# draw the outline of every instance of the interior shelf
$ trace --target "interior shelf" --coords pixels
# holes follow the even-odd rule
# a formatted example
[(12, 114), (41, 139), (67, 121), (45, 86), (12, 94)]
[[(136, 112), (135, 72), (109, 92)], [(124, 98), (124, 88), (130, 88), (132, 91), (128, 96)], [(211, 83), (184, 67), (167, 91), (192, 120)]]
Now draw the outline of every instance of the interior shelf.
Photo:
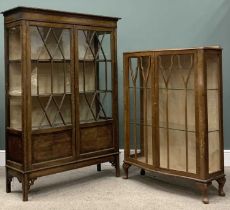
[(88, 90), (84, 91), (79, 91), (79, 94), (94, 94), (95, 92), (98, 93), (112, 93), (112, 90)]
[(89, 62), (112, 62), (112, 60), (110, 59), (105, 59), (107, 60), (101, 59), (80, 59), (78, 60), (80, 63)]
[(72, 61), (69, 59), (37, 59), (39, 60), (35, 59), (31, 59), (31, 62), (34, 63), (53, 63), (51, 62), (56, 63), (68, 63)]

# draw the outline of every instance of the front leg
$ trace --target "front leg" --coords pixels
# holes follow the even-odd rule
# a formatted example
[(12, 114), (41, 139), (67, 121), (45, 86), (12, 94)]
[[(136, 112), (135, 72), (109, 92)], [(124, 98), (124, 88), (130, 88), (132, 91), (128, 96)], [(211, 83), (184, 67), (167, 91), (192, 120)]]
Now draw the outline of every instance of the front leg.
[(23, 197), (23, 201), (28, 201), (28, 194), (30, 186), (29, 184), (28, 175), (26, 174), (24, 174), (22, 178), (22, 189)]
[(115, 165), (116, 173), (116, 177), (120, 177), (120, 166), (119, 155), (120, 154), (116, 155), (115, 160)]
[(216, 180), (217, 181), (219, 185), (218, 192), (219, 196), (225, 196), (225, 191), (224, 193), (223, 188), (225, 184), (226, 180), (225, 176)]
[(6, 193), (10, 193), (11, 191), (11, 186), (12, 178), (13, 178), (9, 173), (7, 167), (6, 170)]
[(109, 162), (111, 163), (111, 164), (114, 168), (115, 166), (116, 173), (116, 177), (120, 177), (120, 169), (119, 158), (119, 154), (114, 156), (114, 160)]
[(131, 165), (127, 163), (124, 162), (123, 164), (123, 168), (125, 173), (125, 176), (122, 178), (127, 179), (128, 179), (128, 170)]
[(211, 186), (211, 182), (207, 183), (197, 183), (198, 187), (200, 190), (202, 194), (203, 198), (202, 197), (202, 201), (204, 204), (208, 204), (209, 203), (208, 194), (208, 188), (210, 184)]

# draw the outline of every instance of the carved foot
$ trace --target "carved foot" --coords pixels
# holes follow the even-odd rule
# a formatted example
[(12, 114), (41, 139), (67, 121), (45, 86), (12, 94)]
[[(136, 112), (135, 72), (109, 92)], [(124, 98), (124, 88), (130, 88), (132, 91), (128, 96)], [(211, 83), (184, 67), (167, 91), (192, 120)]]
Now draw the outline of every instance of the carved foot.
[(204, 204), (208, 204), (209, 203), (208, 194), (208, 188), (210, 184), (211, 186), (211, 182), (209, 183), (197, 183), (200, 190), (202, 194), (203, 198), (202, 197), (202, 201)]
[(115, 156), (113, 161), (110, 161), (110, 162), (113, 167), (115, 167), (116, 171), (116, 177), (120, 177), (120, 168), (119, 159), (119, 155), (117, 155)]
[(216, 180), (217, 181), (219, 185), (218, 192), (219, 196), (225, 196), (225, 192), (223, 190), (224, 184), (225, 186), (226, 179), (227, 178), (223, 177)]
[(37, 178), (32, 178), (34, 179), (30, 179), (28, 182), (28, 192), (33, 184), (34, 186), (34, 183)]
[(128, 179), (128, 170), (131, 165), (124, 162), (123, 164), (123, 168), (125, 173), (125, 176), (122, 178), (127, 179)]
[(97, 171), (101, 171), (101, 164), (97, 164)]
[(143, 169), (140, 170), (140, 175), (145, 175), (145, 170)]

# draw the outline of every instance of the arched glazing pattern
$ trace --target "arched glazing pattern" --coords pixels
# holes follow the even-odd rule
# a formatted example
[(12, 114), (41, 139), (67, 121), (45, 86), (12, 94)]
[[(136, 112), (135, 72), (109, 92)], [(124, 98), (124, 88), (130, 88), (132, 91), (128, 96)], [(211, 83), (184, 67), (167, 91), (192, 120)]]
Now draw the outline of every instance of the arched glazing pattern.
[(194, 79), (194, 54), (174, 54), (170, 55), (162, 55), (158, 56), (158, 68), (159, 85), (158, 83), (159, 91), (159, 135), (160, 157), (160, 168), (164, 168), (193, 173), (196, 173), (196, 156), (195, 113), (195, 102)]

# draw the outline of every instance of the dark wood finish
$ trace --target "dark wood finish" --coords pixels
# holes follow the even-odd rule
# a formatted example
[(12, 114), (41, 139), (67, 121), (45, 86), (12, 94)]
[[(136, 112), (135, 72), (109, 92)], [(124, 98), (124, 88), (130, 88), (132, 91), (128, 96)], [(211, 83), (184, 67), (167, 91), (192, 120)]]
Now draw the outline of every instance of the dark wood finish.
[[(192, 180), (196, 182), (202, 194), (203, 203), (209, 203), (208, 194), (208, 188), (214, 179), (218, 182), (219, 186), (218, 192), (221, 197), (225, 195), (223, 188), (226, 181), (224, 171), (223, 142), (223, 127), (222, 64), (221, 48), (217, 46), (207, 47), (181, 49), (171, 49), (137, 52), (130, 52), (124, 53), (123, 59), (124, 63), (124, 92), (125, 154), (123, 166), (125, 173), (125, 178), (128, 179), (128, 170), (131, 164), (141, 168), (140, 174), (144, 175), (146, 170), (160, 175), (164, 175)], [(143, 86), (143, 70), (140, 65), (139, 61), (150, 56), (152, 61), (151, 70), (151, 84), (150, 88)], [(177, 107), (172, 110), (169, 109), (169, 102), (172, 98), (170, 90), (174, 93), (183, 92), (183, 97)], [(151, 90), (149, 106), (152, 108), (152, 120), (148, 119), (147, 112), (143, 107), (142, 102), (146, 100), (146, 94), (143, 93), (148, 89)], [(170, 119), (177, 108), (180, 112), (174, 118), (178, 119), (182, 118), (184, 123), (183, 125), (172, 123)], [(152, 131), (146, 137), (144, 128), (147, 124), (151, 126)], [(220, 132), (212, 139), (209, 134), (213, 132)], [(139, 137), (136, 133), (137, 125), (141, 127)], [(136, 144), (139, 142), (147, 142), (146, 146)], [(214, 120), (218, 128), (211, 128)], [(183, 136), (177, 135), (174, 132), (183, 132)], [(212, 152), (212, 147), (215, 147), (216, 157)], [(137, 119), (135, 112), (136, 108), (140, 119)], [(189, 97), (188, 92), (192, 90), (193, 95)], [(136, 106), (136, 101), (140, 101), (140, 107)], [(191, 103), (193, 103), (194, 110), (191, 113)], [(213, 120), (209, 108), (215, 115)], [(137, 90), (144, 90), (140, 91), (139, 95), (135, 96)], [(191, 115), (194, 120), (194, 126), (191, 122)], [(190, 61), (184, 61), (187, 55)], [(176, 87), (173, 86), (173, 80), (176, 81)], [(165, 63), (161, 64), (164, 57), (166, 59)], [(131, 129), (131, 124), (136, 126), (136, 128)], [(177, 166), (172, 165), (176, 159)], [(185, 86), (179, 87), (180, 82)], [(141, 84), (134, 84), (139, 80)], [(182, 158), (177, 155), (184, 154)], [(181, 80), (177, 80), (179, 74)], [(135, 89), (131, 93), (130, 89)], [(164, 95), (159, 91), (164, 91)], [(193, 146), (190, 145), (192, 140)], [(130, 60), (134, 60), (133, 64)], [(165, 122), (161, 120), (165, 118)], [(212, 85), (217, 86), (212, 88)], [(217, 96), (213, 95), (215, 92)], [(214, 106), (215, 110), (211, 107)]]
[[(116, 29), (119, 18), (58, 11), (35, 8), (19, 7), (3, 12), (5, 23), (5, 52), (6, 98), (6, 193), (11, 192), (12, 177), (16, 177), (22, 185), (23, 201), (27, 201), (30, 187), (38, 177), (97, 164), (97, 170), (101, 171), (101, 163), (110, 162), (115, 168), (117, 177), (120, 176), (119, 157), (118, 122), (117, 59), (117, 33)], [(81, 80), (80, 73), (87, 63), (94, 63), (98, 74), (95, 78), (96, 85), (95, 89), (87, 91), (86, 87), (92, 81), (84, 80), (84, 91), (80, 90)], [(81, 44), (78, 39), (78, 31), (92, 31), (95, 50), (94, 60), (86, 58), (87, 51), (84, 44), (81, 50)], [(81, 120), (81, 94), (95, 94), (93, 100), (85, 104), (95, 116), (92, 120)], [(99, 73), (100, 64), (111, 64), (111, 80), (106, 81), (106, 89), (101, 91)], [(12, 81), (18, 84), (15, 78), (10, 78), (10, 64), (20, 65), (21, 88), (16, 87), (16, 95), (12, 89)], [(14, 106), (19, 106), (21, 113), (21, 127), (17, 127), (17, 123), (11, 124), (10, 98), (14, 99)], [(15, 53), (10, 59), (9, 32), (10, 28), (14, 31), (16, 26), (20, 28), (20, 36), (14, 35)], [(103, 41), (98, 36), (110, 36), (109, 43), (110, 58), (105, 55)], [(103, 104), (100, 94), (111, 94), (110, 104)], [(55, 65), (61, 68), (62, 76), (57, 76)], [(42, 66), (48, 66), (45, 73), (40, 73)], [(49, 77), (49, 83), (42, 81), (45, 77)], [(86, 39), (88, 46), (91, 51), (90, 40)], [(107, 111), (105, 106), (110, 106), (111, 114)], [(108, 82), (112, 81), (111, 88), (107, 88)], [(84, 58), (80, 57), (80, 53), (85, 53)], [(17, 104), (17, 99), (21, 99), (21, 104)], [(94, 114), (94, 103), (97, 108)], [(17, 74), (19, 69), (13, 69)], [(36, 70), (36, 80), (33, 79)], [(18, 45), (21, 51), (17, 51)], [(61, 86), (60, 78), (63, 78)], [(107, 65), (105, 72), (107, 76)], [(84, 78), (86, 73), (84, 69)]]
[[(7, 142), (8, 156), (8, 160), (9, 160), (23, 164), (23, 156), (22, 141), (22, 137), (21, 135), (17, 135), (9, 133), (7, 135), (7, 139), (6, 144)], [(17, 151), (16, 153), (14, 152)]]
[(219, 196), (225, 196), (225, 192), (223, 190), (224, 184), (225, 186), (226, 178), (225, 177), (221, 177), (221, 178), (215, 180), (217, 181), (219, 185), (218, 192)]
[(32, 157), (32, 164), (41, 162), (54, 160), (65, 157), (72, 156), (72, 148), (71, 135), (72, 131), (71, 130), (69, 131), (61, 132), (46, 134), (33, 135), (32, 138), (32, 152), (33, 150)]
[(102, 125), (104, 126), (99, 126), (88, 128), (81, 128), (80, 131), (80, 154), (88, 153), (90, 152), (97, 151), (105, 149), (113, 148), (113, 132), (112, 125)]

